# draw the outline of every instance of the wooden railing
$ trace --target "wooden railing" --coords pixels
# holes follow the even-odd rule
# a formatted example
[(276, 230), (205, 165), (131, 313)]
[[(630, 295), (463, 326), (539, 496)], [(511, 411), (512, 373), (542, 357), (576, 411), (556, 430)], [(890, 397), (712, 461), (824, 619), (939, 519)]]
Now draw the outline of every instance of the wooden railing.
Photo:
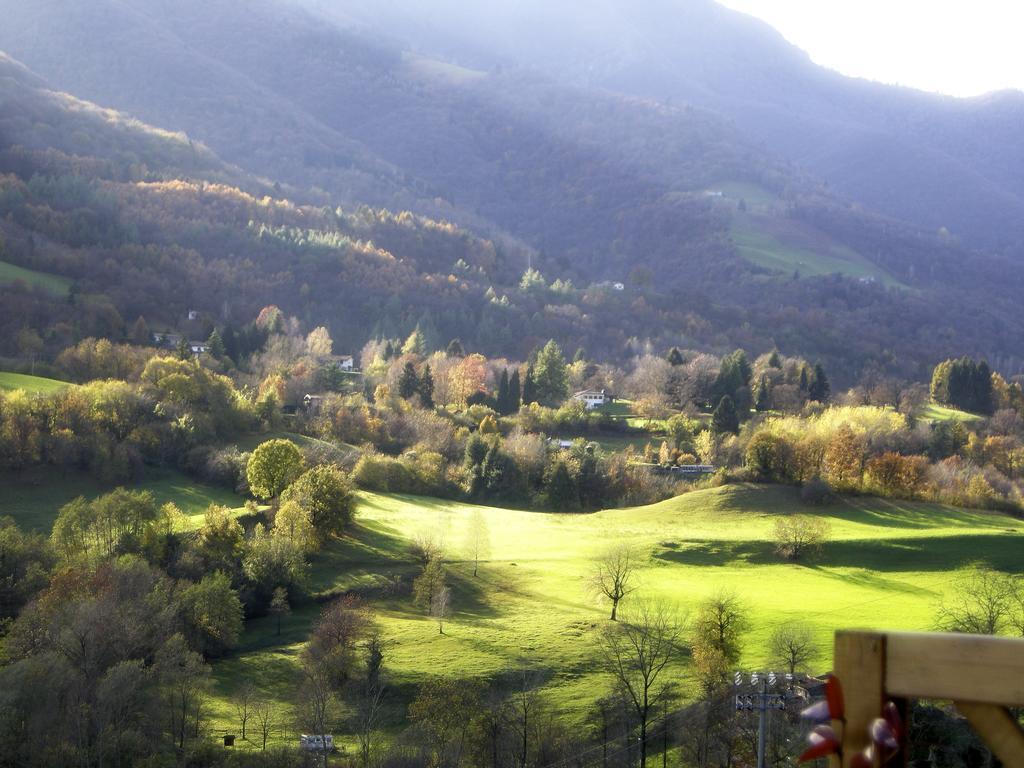
[(893, 701), (905, 712), (907, 702), (912, 699), (950, 700), (1006, 768), (1024, 768), (1024, 732), (1007, 708), (1024, 706), (1024, 640), (999, 637), (951, 634), (885, 633), (842, 631), (835, 636), (834, 672), (842, 685), (845, 701), (845, 722), (832, 723), (841, 740), (843, 759), (833, 758), (832, 768), (849, 768), (854, 756), (868, 745), (870, 725), (888, 701)]

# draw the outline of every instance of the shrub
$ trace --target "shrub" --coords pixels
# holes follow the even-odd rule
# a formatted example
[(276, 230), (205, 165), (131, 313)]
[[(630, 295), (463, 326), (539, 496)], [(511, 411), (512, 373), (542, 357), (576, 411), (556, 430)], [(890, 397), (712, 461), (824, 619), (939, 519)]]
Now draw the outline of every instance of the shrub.
[(355, 501), (350, 480), (339, 468), (329, 465), (322, 465), (310, 469), (295, 480), (284, 492), (281, 496), (282, 503), (296, 502), (309, 513), (311, 521), (318, 537), (325, 539), (332, 535), (341, 533), (346, 526), (350, 524), (354, 514)]
[(818, 477), (814, 477), (809, 482), (805, 484), (801, 490), (801, 499), (804, 504), (815, 506), (821, 506), (827, 504), (832, 500), (833, 494), (832, 489), (827, 482)]
[(786, 559), (796, 561), (818, 554), (830, 535), (831, 527), (826, 519), (804, 515), (786, 515), (776, 520), (774, 536), (777, 553)]

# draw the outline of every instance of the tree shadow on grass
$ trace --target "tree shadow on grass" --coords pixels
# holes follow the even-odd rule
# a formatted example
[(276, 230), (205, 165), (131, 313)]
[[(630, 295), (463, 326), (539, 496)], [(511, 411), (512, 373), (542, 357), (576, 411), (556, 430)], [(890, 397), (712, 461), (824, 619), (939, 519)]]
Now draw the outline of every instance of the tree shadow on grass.
[(252, 683), (265, 695), (272, 699), (287, 698), (297, 682), (300, 672), (299, 649), (293, 646), (270, 649), (261, 649), (249, 652), (236, 653), (218, 661), (214, 666), (214, 687), (216, 692), (222, 695), (228, 695), (238, 690), (246, 683)]
[[(1024, 536), (1009, 532), (1002, 534), (984, 535), (944, 536), (925, 538), (882, 540), (840, 540), (826, 543), (818, 557), (797, 563), (813, 567), (856, 568), (884, 572), (939, 572), (952, 570), (977, 563), (1008, 572), (1024, 572)], [(787, 562), (778, 555), (772, 542), (759, 541), (705, 540), (680, 543), (676, 549), (667, 549), (654, 555), (655, 559), (683, 565), (707, 567), (722, 567), (740, 564), (759, 565), (783, 564)]]
[(826, 508), (836, 510), (835, 516), (857, 523), (892, 528), (914, 529), (947, 528), (993, 529), (997, 530), (1015, 526), (1012, 519), (1001, 513), (959, 508), (940, 504), (868, 497), (847, 497)]

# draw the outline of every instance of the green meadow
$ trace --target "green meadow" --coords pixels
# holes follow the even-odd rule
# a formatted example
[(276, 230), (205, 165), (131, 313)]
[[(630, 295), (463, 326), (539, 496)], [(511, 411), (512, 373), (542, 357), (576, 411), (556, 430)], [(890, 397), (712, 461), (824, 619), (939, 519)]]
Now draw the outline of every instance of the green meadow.
[[(400, 722), (418, 684), (434, 674), (507, 681), (524, 669), (541, 678), (547, 700), (571, 722), (581, 723), (610, 682), (599, 665), (599, 635), (608, 622), (608, 610), (587, 587), (594, 560), (610, 544), (629, 542), (638, 554), (637, 591), (622, 606), (644, 599), (668, 602), (684, 617), (693, 613), (700, 601), (724, 589), (740, 597), (752, 625), (744, 644), (743, 665), (752, 668), (768, 665), (767, 642), (774, 628), (796, 620), (812, 626), (822, 651), (812, 672), (828, 670), (830, 638), (835, 629), (857, 627), (912, 630), (932, 629), (937, 604), (952, 588), (960, 570), (982, 563), (1010, 572), (1024, 571), (1024, 522), (1005, 515), (931, 504), (857, 497), (812, 510), (802, 505), (796, 489), (777, 486), (732, 485), (689, 493), (655, 505), (587, 514), (558, 514), (508, 510), (418, 497), (362, 493), (353, 531), (313, 557), (309, 598), (298, 602), (278, 635), (273, 617), (248, 621), (240, 647), (214, 664), (213, 728), (216, 733), (237, 732), (230, 695), (246, 682), (277, 702), (281, 727), (273, 740), (281, 744), (295, 739), (290, 717), (301, 649), (324, 601), (352, 592), (365, 597), (388, 644), (391, 722)], [(78, 495), (95, 496), (109, 489), (85, 473), (28, 474), (0, 476), (3, 492), (0, 513), (14, 516), (24, 527), (48, 530), (59, 506)], [(421, 534), (443, 540), (453, 594), (453, 614), (439, 634), (437, 623), (413, 606), (408, 586), (419, 570), (410, 545)], [(775, 517), (795, 510), (828, 518), (832, 535), (819, 559), (800, 564), (785, 563), (774, 552), (772, 537)], [(136, 487), (152, 491), (159, 501), (174, 501), (198, 523), (207, 504), (215, 502), (239, 509), (243, 500), (225, 489), (199, 484), (174, 470), (153, 471)], [(473, 512), (482, 512), (491, 536), (491, 552), (474, 578), (463, 541)], [(687, 660), (684, 653), (671, 671), (684, 695), (693, 688)]]
[(70, 291), (72, 280), (68, 278), (37, 271), (18, 266), (0, 260), (0, 283), (9, 284), (20, 282), (32, 288), (40, 288), (58, 296), (66, 296)]
[[(0, 473), (0, 516), (12, 516), (22, 528), (48, 532), (52, 526), (60, 507), (79, 496), (91, 499), (111, 491), (114, 486), (103, 482), (88, 472), (71, 470), (64, 473), (48, 468), (35, 468), (18, 473)], [(205, 510), (212, 503), (240, 509), (244, 500), (228, 489), (198, 482), (183, 473), (170, 469), (154, 469), (150, 468), (140, 482), (127, 485), (132, 490), (145, 490), (151, 492), (158, 503), (174, 502), (188, 517), (193, 525), (200, 524)]]
[(0, 372), (0, 391), (10, 391), (22, 389), (32, 393), (48, 394), (70, 386), (67, 382), (41, 377), (24, 374), (5, 372)]
[(918, 418), (936, 422), (949, 421), (960, 421), (968, 424), (981, 421), (984, 417), (979, 415), (934, 403), (929, 403), (920, 409), (917, 414)]
[[(434, 674), (497, 679), (513, 670), (528, 669), (542, 677), (548, 701), (572, 721), (582, 722), (592, 701), (604, 693), (608, 683), (598, 660), (598, 640), (609, 612), (586, 588), (594, 557), (611, 544), (629, 541), (639, 555), (638, 590), (622, 607), (627, 614), (630, 600), (647, 599), (670, 602), (685, 617), (705, 598), (725, 589), (742, 599), (752, 626), (744, 645), (743, 665), (752, 668), (767, 665), (767, 641), (775, 627), (798, 620), (812, 626), (823, 650), (813, 672), (828, 670), (830, 636), (838, 628), (930, 630), (938, 601), (953, 587), (958, 571), (978, 562), (1011, 572), (1024, 569), (1024, 523), (1004, 515), (928, 504), (854, 497), (814, 511), (830, 520), (833, 533), (820, 558), (805, 564), (783, 563), (773, 551), (772, 534), (775, 516), (792, 511), (807, 512), (794, 489), (772, 486), (736, 485), (693, 492), (653, 506), (580, 515), (536, 513), (401, 496), (362, 494), (353, 533), (314, 558), (311, 589), (320, 600), (353, 591), (366, 597), (390, 646), (386, 662), (392, 678), (395, 713), (403, 711), (419, 682)], [(272, 618), (249, 621), (241, 648), (214, 666), (217, 699), (213, 707), (218, 730), (235, 732), (229, 696), (242, 682), (252, 682), (288, 712), (301, 647), (318, 609), (308, 605), (289, 616), (278, 638)], [(455, 613), (439, 635), (437, 623), (412, 606), (411, 597), (393, 589), (398, 577), (412, 578), (419, 570), (409, 551), (412, 539), (427, 532), (445, 541)], [(473, 511), (481, 510), (489, 526), (493, 552), (475, 579), (462, 542)], [(685, 693), (692, 684), (684, 658), (671, 670)]]
[(854, 278), (871, 278), (886, 286), (902, 286), (899, 282), (881, 268), (851, 249), (820, 233), (798, 223), (781, 218), (736, 214), (732, 219), (731, 236), (741, 256), (754, 264), (771, 270), (788, 274), (797, 273), (802, 277), (824, 276), (837, 273)]

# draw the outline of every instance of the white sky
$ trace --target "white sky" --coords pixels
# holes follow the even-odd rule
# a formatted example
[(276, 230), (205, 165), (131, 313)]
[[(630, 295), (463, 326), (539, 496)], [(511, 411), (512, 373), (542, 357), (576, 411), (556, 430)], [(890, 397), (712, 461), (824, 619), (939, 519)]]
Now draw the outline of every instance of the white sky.
[(808, 52), (815, 62), (848, 75), (961, 96), (970, 96), (1006, 88), (1024, 89), (1024, 0), (717, 0), (723, 5), (759, 17), (776, 28), (791, 42)]

